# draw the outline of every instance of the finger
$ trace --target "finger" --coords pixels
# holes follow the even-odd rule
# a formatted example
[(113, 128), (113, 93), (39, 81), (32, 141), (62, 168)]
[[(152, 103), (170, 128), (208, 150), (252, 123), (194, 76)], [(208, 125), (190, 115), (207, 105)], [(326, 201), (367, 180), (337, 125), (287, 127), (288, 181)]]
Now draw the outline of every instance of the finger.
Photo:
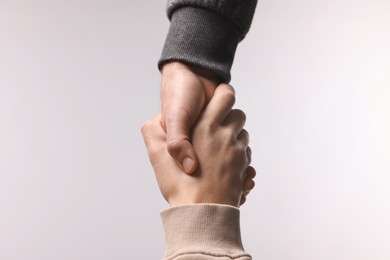
[(251, 179), (255, 178), (256, 174), (256, 169), (255, 171), (254, 167), (250, 166), (247, 168), (247, 179)]
[(235, 94), (234, 90), (230, 85), (226, 84), (220, 84), (216, 89), (213, 97), (210, 102), (206, 107), (202, 116), (203, 119), (208, 121), (211, 124), (219, 124), (223, 122), (233, 106), (235, 102)]
[(241, 197), (240, 202), (240, 206), (243, 205), (246, 201), (246, 196), (243, 194)]
[(144, 123), (141, 129), (142, 135), (146, 146), (150, 161), (153, 166), (161, 160), (161, 155), (163, 154), (170, 155), (166, 151), (166, 134), (161, 124), (160, 116), (149, 120)]
[(243, 146), (244, 144), (244, 147), (247, 147), (249, 143), (249, 136), (248, 132), (244, 129), (242, 129), (238, 135), (237, 138), (238, 141), (242, 143)]
[(154, 118), (151, 119), (144, 122), (141, 128), (141, 131), (145, 144), (147, 148), (150, 148), (156, 140), (166, 139), (165, 138), (165, 133), (161, 125), (161, 115), (159, 115)]
[(245, 113), (241, 110), (237, 109), (232, 109), (227, 115), (223, 123), (226, 126), (232, 127), (232, 128), (236, 134), (236, 138), (244, 126), (246, 121), (246, 117)]
[(251, 191), (255, 186), (255, 181), (252, 179), (246, 179), (244, 183), (244, 185), (243, 189), (244, 193), (246, 192), (250, 193), (248, 192)]
[(248, 165), (250, 165), (252, 160), (252, 152), (250, 147), (248, 146), (246, 151), (247, 157), (247, 161)]
[(178, 164), (181, 169), (188, 174), (192, 174), (197, 169), (198, 165), (198, 159), (195, 150), (190, 142), (189, 135), (191, 122), (189, 120), (185, 111), (174, 113), (170, 113), (166, 120), (167, 136), (167, 149), (169, 153), (175, 160)]
[(185, 173), (190, 174), (194, 173), (196, 170), (198, 166), (198, 161), (196, 153), (192, 145), (188, 139), (169, 139), (167, 145), (168, 151), (172, 157), (174, 157), (177, 162), (178, 162), (180, 167)]

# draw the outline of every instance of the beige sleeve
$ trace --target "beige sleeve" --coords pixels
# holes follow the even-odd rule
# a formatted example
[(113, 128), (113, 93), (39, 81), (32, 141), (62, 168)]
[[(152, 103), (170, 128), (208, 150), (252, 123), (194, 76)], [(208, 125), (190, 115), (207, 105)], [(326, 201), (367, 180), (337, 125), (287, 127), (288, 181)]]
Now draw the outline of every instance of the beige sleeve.
[(232, 206), (215, 204), (194, 204), (170, 208), (162, 211), (161, 214), (165, 236), (166, 247), (164, 260), (187, 260), (191, 259), (202, 260), (223, 260), (227, 259), (248, 260), (252, 259), (250, 255), (245, 252), (241, 241), (240, 226), (240, 212), (238, 208)]

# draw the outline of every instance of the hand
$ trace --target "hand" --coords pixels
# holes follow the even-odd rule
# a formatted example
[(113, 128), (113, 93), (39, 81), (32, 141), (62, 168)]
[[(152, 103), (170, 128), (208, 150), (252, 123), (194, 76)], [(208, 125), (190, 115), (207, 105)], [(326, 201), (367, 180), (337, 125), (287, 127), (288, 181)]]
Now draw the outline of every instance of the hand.
[(170, 154), (185, 173), (190, 174), (194, 173), (198, 166), (198, 158), (191, 143), (190, 134), (190, 129), (197, 119), (201, 111), (208, 103), (213, 95), (217, 85), (216, 81), (211, 80), (206, 77), (200, 76), (200, 72), (195, 69), (178, 62), (171, 62), (163, 65), (161, 88), (161, 98), (162, 112), (161, 117), (162, 125), (167, 134), (167, 149)]
[(249, 139), (248, 134), (243, 128), (245, 121), (245, 114), (239, 110), (231, 110), (234, 103), (234, 91), (229, 85), (221, 84), (217, 89), (214, 96), (199, 118), (192, 130), (192, 137), (194, 148), (198, 155), (200, 165), (197, 171), (192, 175), (184, 174), (167, 151), (166, 135), (162, 127), (160, 116), (146, 122), (142, 128), (142, 132), (161, 192), (170, 205), (174, 206), (198, 203), (212, 203), (238, 206), (245, 202), (245, 197), (254, 186), (255, 169), (249, 166), (251, 159), (251, 152), (248, 146)]

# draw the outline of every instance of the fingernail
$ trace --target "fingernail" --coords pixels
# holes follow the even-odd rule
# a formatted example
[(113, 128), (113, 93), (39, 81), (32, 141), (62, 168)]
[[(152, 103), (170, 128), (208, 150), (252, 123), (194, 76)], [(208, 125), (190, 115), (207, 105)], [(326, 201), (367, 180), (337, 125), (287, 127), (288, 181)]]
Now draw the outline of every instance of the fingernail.
[(193, 166), (193, 161), (190, 157), (186, 157), (183, 161), (182, 164), (184, 169), (186, 173), (189, 173), (191, 170)]

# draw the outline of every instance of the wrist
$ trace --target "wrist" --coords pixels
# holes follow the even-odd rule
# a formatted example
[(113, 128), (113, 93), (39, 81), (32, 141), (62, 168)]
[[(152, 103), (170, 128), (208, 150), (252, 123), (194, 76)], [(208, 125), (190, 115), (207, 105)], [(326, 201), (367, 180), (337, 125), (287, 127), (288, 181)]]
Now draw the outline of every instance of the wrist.
[(204, 81), (204, 83), (205, 83), (216, 86), (220, 84), (222, 81), (220, 77), (216, 74), (211, 71), (206, 69), (199, 66), (193, 65), (182, 61), (178, 61), (172, 60), (173, 61), (169, 61), (163, 65), (162, 65), (161, 69), (161, 73), (164, 74), (174, 72), (178, 70), (186, 70), (191, 72), (195, 75), (200, 78), (199, 79)]
[(167, 199), (168, 203), (169, 203), (170, 207), (176, 207), (188, 205), (194, 205), (211, 204), (225, 206), (239, 207), (240, 203), (241, 195), (233, 196), (233, 194), (225, 194), (221, 193), (213, 194), (210, 192), (203, 191), (196, 194), (191, 194), (187, 189), (179, 194), (179, 193)]
[(184, 74), (189, 74), (197, 78), (201, 84), (206, 100), (206, 105), (210, 101), (214, 94), (216, 87), (222, 82), (219, 76), (211, 71), (195, 65), (188, 64), (184, 62), (178, 61), (170, 61), (166, 63), (161, 67), (162, 77), (167, 77), (168, 79), (172, 75), (178, 75), (181, 71)]

